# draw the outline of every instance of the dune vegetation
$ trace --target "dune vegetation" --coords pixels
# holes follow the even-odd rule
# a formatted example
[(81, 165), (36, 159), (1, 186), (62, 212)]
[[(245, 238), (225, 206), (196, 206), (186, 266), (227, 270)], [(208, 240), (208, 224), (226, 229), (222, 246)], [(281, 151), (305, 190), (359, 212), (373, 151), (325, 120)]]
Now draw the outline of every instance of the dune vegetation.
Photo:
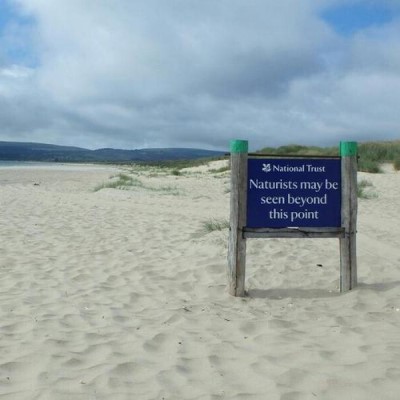
[[(359, 159), (358, 166), (359, 171), (374, 173), (378, 173), (382, 171), (380, 165), (383, 163), (393, 163), (395, 169), (400, 171), (400, 140), (396, 141), (367, 142), (358, 144)], [(328, 147), (306, 146), (293, 144), (279, 147), (278, 148), (266, 147), (257, 152), (274, 155), (309, 155), (332, 156), (339, 155), (339, 151), (338, 147)]]
[[(358, 164), (358, 170), (363, 172), (376, 173), (382, 172), (381, 168), (381, 164), (386, 163), (392, 163), (396, 170), (400, 170), (400, 140), (394, 141), (379, 141), (359, 143), (358, 146), (359, 157)], [(307, 146), (295, 144), (284, 145), (286, 146), (274, 147), (265, 147), (255, 152), (259, 153), (277, 156), (290, 155), (297, 156), (301, 155), (308, 156), (339, 156), (339, 151), (338, 146), (330, 147)], [(222, 159), (225, 157), (218, 157), (216, 158), (208, 158), (192, 160), (181, 160), (157, 162), (146, 163), (142, 163), (142, 165), (154, 166), (168, 170), (173, 170), (175, 175), (179, 175), (182, 169), (192, 167), (203, 165), (215, 160)], [(225, 166), (223, 171), (228, 170)], [(220, 171), (211, 171), (215, 173)]]

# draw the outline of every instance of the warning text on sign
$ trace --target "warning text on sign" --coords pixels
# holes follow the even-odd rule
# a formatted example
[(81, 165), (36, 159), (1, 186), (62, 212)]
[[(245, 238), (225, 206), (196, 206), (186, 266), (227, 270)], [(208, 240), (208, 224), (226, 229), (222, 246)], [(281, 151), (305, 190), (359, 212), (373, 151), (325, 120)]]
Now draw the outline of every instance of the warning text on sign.
[(340, 226), (341, 220), (340, 210), (341, 206), (341, 175), (339, 159), (316, 159), (312, 160), (294, 159), (249, 159), (248, 170), (247, 226), (252, 228), (273, 227), (335, 227)]

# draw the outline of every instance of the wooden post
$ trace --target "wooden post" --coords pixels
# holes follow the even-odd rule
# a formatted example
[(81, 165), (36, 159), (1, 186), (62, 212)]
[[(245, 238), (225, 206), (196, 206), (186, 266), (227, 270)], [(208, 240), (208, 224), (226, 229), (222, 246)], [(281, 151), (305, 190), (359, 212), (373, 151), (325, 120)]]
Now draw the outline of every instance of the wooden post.
[(341, 220), (345, 233), (344, 238), (340, 238), (340, 291), (345, 292), (352, 289), (357, 286), (357, 271), (356, 248), (357, 212), (357, 142), (340, 142), (341, 168), (342, 190)]
[(243, 229), (246, 225), (247, 213), (247, 171), (248, 149), (248, 141), (242, 140), (235, 140), (230, 142), (231, 162), (231, 186), (230, 209), (230, 226), (228, 256), (228, 290), (231, 295), (242, 297), (245, 295), (245, 274), (246, 252), (246, 240), (243, 234)]

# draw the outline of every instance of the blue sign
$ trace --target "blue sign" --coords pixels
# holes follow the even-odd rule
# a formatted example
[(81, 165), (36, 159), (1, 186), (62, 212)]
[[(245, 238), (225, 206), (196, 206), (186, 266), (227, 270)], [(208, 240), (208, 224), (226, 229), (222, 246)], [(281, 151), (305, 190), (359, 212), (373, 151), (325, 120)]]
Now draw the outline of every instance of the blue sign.
[(247, 213), (247, 228), (254, 228), (317, 227), (341, 227), (341, 159), (280, 159), (276, 158), (266, 159), (249, 158), (248, 164)]

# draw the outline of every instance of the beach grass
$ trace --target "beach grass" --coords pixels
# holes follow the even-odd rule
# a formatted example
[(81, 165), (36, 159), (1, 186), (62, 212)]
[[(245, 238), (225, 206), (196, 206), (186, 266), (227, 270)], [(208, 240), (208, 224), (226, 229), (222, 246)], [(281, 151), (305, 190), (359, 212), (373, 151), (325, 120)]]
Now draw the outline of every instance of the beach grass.
[[(400, 167), (400, 140), (395, 141), (367, 142), (358, 144), (358, 153), (359, 157), (358, 162), (358, 170), (363, 172), (376, 173), (381, 173), (382, 171), (380, 165), (384, 163), (393, 163), (394, 167), (398, 166), (397, 171)], [(267, 154), (279, 156), (280, 155), (291, 155), (295, 156), (302, 155), (309, 156), (313, 155), (320, 156), (338, 156), (339, 152), (338, 147), (329, 147), (307, 146), (293, 144), (288, 145), (275, 148), (271, 147), (265, 147), (257, 152)]]
[(368, 159), (360, 157), (358, 161), (358, 171), (362, 172), (375, 173), (383, 173), (382, 169), (380, 165), (381, 163), (375, 160)]
[(230, 225), (228, 220), (224, 219), (216, 219), (212, 218), (207, 220), (202, 223), (203, 231), (207, 233), (210, 233), (216, 231), (222, 231), (229, 228)]
[(361, 143), (359, 146), (359, 170), (366, 172), (376, 173), (382, 172), (380, 165), (384, 163), (391, 163), (395, 164), (396, 160), (400, 159), (400, 141), (389, 141), (387, 142), (373, 142)]
[(257, 151), (257, 153), (269, 154), (274, 156), (285, 155), (289, 155), (296, 156), (300, 155), (313, 156), (311, 155), (320, 156), (338, 156), (338, 149), (335, 147), (329, 147), (307, 146), (295, 144), (288, 144), (290, 145), (281, 146), (276, 148), (272, 147), (265, 147)]
[(182, 169), (196, 167), (209, 164), (210, 162), (220, 160), (225, 158), (222, 157), (216, 157), (212, 158), (204, 158), (189, 160), (184, 159), (182, 160), (158, 161), (148, 162), (144, 162), (138, 163), (139, 166), (148, 167), (152, 167), (164, 170), (177, 171), (181, 171)]
[(215, 174), (219, 174), (230, 171), (230, 165), (225, 165), (227, 166), (223, 166), (219, 168), (214, 169), (210, 169), (210, 171), (208, 172)]
[(146, 190), (158, 192), (175, 196), (178, 196), (182, 194), (182, 191), (178, 188), (174, 186), (165, 186), (155, 187), (143, 186)]
[(377, 198), (377, 194), (368, 189), (373, 188), (373, 184), (369, 181), (365, 179), (364, 179), (360, 181), (359, 180), (357, 187), (357, 194), (358, 198), (365, 199)]
[(153, 191), (176, 196), (182, 194), (182, 193), (177, 187), (168, 185), (169, 186), (152, 186), (144, 184), (139, 178), (123, 173), (118, 174), (109, 178), (113, 179), (117, 178), (117, 180), (113, 180), (109, 182), (104, 182), (96, 186), (92, 191), (97, 192), (103, 189), (109, 188), (113, 189), (128, 190), (139, 188), (149, 191)]
[(111, 179), (117, 178), (117, 180), (114, 180), (109, 182), (105, 182), (98, 185), (93, 189), (94, 193), (102, 189), (109, 188), (118, 189), (122, 189), (130, 187), (143, 187), (142, 183), (138, 178), (130, 176), (126, 174), (121, 173), (114, 176), (112, 176)]

